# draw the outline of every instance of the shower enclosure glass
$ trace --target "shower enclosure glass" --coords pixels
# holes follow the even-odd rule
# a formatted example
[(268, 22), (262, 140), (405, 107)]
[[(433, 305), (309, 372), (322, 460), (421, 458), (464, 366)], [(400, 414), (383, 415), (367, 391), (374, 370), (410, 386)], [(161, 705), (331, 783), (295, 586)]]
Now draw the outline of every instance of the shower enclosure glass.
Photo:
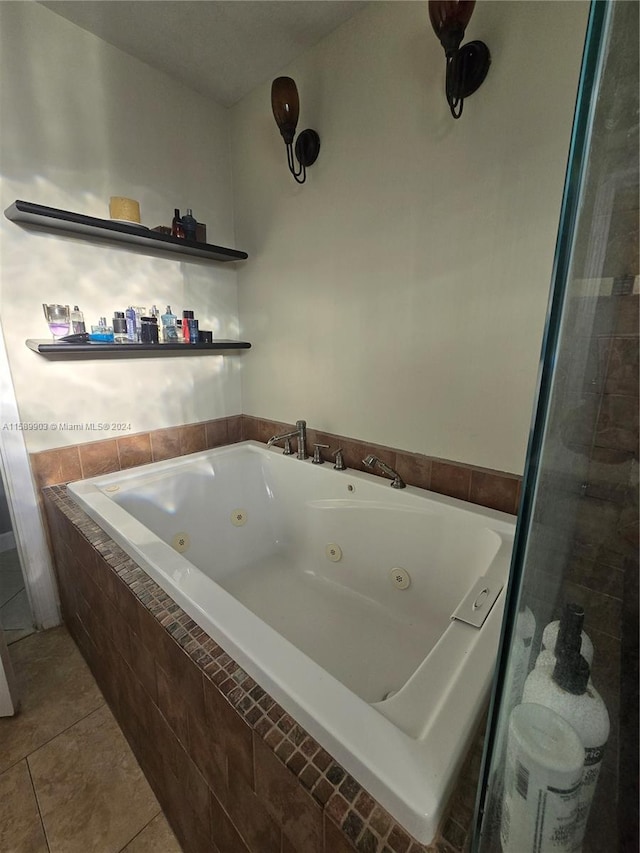
[[(638, 2), (594, 2), (591, 8), (564, 195), (536, 407), (529, 446), (500, 654), (490, 711), (472, 847), (475, 853), (519, 853), (573, 850), (589, 853), (638, 850), (638, 342)], [(511, 718), (515, 707), (523, 702), (523, 684), (538, 661), (545, 625), (559, 618), (568, 602), (584, 610), (584, 629), (594, 646), (588, 691), (598, 691), (608, 710), (610, 729), (582, 847), (567, 840), (576, 827), (570, 813), (553, 843), (544, 841), (543, 815), (549, 822), (553, 790), (535, 798), (537, 768), (518, 765), (508, 739), (509, 723), (525, 719), (521, 711)], [(546, 691), (530, 692), (531, 679), (524, 698), (539, 705), (548, 701)], [(547, 677), (552, 683), (555, 666), (546, 653)], [(587, 643), (582, 639), (581, 654), (587, 655)], [(526, 827), (532, 808), (536, 818)], [(556, 759), (564, 746), (558, 739)]]

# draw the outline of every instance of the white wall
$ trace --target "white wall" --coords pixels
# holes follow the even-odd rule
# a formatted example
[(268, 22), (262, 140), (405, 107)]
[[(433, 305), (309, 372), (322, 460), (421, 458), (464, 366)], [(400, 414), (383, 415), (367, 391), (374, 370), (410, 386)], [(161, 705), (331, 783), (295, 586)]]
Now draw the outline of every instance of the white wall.
[(523, 467), (588, 7), (584, 2), (479, 2), (466, 35), (486, 41), (494, 60), (485, 84), (466, 102), (461, 120), (451, 119), (443, 94), (445, 56), (430, 27), (426, 2), (375, 2), (281, 72), (295, 78), (302, 99), (299, 129), (316, 128), (323, 142), (319, 158), (302, 188), (287, 174), (284, 147), (270, 112), (270, 80), (233, 108), (233, 158), (237, 239), (252, 259), (239, 273), (240, 334), (255, 345), (243, 378), (243, 409), (246, 413), (290, 422), (303, 417), (314, 427), (430, 455), (520, 473)]
[[(119, 51), (35, 3), (0, 3), (0, 121), (1, 210), (19, 199), (107, 218), (109, 196), (122, 195), (139, 199), (144, 225), (170, 224), (174, 207), (191, 207), (199, 220), (207, 224), (209, 242), (235, 247), (227, 111)], [(240, 356), (197, 356), (136, 360), (51, 362), (25, 348), (25, 338), (47, 338), (48, 331), (40, 305), (44, 302), (79, 303), (88, 324), (132, 304), (195, 310), (202, 328), (212, 329), (217, 337), (238, 337), (236, 272), (233, 266), (162, 258), (28, 231), (0, 216), (0, 312), (21, 419), (28, 423), (106, 421), (129, 422), (133, 432), (240, 413)], [(115, 436), (116, 432), (88, 433), (60, 430), (26, 433), (29, 451)]]

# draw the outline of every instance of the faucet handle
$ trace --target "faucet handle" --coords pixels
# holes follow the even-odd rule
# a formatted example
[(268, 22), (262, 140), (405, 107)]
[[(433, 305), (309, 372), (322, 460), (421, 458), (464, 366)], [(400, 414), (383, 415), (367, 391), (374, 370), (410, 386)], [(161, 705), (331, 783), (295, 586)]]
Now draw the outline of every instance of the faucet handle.
[(325, 460), (322, 457), (320, 453), (321, 449), (328, 449), (330, 445), (315, 443), (313, 456), (312, 463), (317, 464), (323, 464)]
[(291, 444), (291, 438), (287, 437), (284, 444), (283, 455), (291, 455), (294, 453), (293, 452)]
[(332, 456), (335, 457), (335, 461), (334, 468), (337, 470), (346, 470), (346, 467), (343, 456), (343, 448), (338, 448), (333, 452)]

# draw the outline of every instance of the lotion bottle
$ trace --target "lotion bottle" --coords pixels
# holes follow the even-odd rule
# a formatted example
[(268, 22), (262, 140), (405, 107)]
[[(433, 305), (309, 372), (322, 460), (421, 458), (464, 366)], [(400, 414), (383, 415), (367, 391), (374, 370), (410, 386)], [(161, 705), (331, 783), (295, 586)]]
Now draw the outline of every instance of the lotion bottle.
[(536, 702), (550, 708), (560, 715), (575, 729), (584, 749), (584, 763), (578, 803), (575, 834), (572, 853), (580, 853), (590, 810), (601, 767), (602, 760), (610, 728), (609, 716), (604, 702), (589, 680), (590, 668), (584, 657), (574, 649), (561, 649), (555, 667), (536, 667), (527, 678), (523, 694), (523, 702)]
[(500, 829), (502, 853), (569, 853), (573, 850), (579, 792), (582, 776), (584, 753), (580, 739), (570, 724), (552, 709), (536, 703), (524, 703), (515, 707), (510, 716), (508, 728), (504, 794), (502, 802)]

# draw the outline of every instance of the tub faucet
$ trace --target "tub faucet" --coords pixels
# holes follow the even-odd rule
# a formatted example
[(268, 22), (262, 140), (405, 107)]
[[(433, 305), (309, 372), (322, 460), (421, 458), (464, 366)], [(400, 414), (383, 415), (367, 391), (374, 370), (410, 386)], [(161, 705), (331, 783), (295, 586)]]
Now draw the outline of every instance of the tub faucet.
[(406, 485), (398, 473), (380, 459), (373, 455), (367, 455), (363, 461), (363, 464), (372, 469), (377, 465), (388, 475), (393, 478), (390, 485), (394, 488), (398, 489), (405, 488)]
[[(287, 441), (292, 438), (297, 438), (297, 458), (303, 460), (307, 458), (306, 445), (306, 421), (302, 420), (296, 421), (296, 429), (288, 433), (273, 436), (268, 440), (267, 445), (269, 447), (278, 442), (283, 440)], [(291, 453), (290, 446), (289, 453)]]

